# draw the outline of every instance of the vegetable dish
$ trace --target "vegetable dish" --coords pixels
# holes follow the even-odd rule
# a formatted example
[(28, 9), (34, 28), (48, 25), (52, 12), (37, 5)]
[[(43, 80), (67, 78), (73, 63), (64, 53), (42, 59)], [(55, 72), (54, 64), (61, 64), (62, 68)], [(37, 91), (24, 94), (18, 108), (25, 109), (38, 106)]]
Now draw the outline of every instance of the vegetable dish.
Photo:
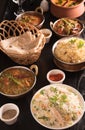
[(81, 23), (76, 19), (62, 18), (56, 22), (54, 28), (55, 32), (60, 35), (61, 35), (65, 36), (63, 35), (69, 36), (74, 35), (78, 35), (80, 31), (81, 31), (83, 27)]

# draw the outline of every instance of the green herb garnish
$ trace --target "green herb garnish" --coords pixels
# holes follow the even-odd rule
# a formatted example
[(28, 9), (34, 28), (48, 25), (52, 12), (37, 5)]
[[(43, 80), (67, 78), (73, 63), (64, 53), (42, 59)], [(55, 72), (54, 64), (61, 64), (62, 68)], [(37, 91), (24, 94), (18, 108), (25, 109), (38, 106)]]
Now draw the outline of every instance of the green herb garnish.
[(50, 89), (52, 92), (56, 92), (58, 90), (54, 87), (50, 87)]
[(63, 103), (67, 101), (67, 97), (64, 93), (62, 96), (61, 94), (61, 102), (63, 102)]
[(41, 90), (40, 93), (40, 94), (44, 95), (45, 90)]
[(82, 48), (84, 45), (84, 41), (80, 40), (78, 43), (78, 48)]
[(53, 104), (55, 104), (58, 99), (58, 96), (56, 95), (57, 96), (49, 97), (49, 101)]
[(14, 77), (12, 76), (14, 75), (9, 74), (5, 74), (5, 76), (11, 80), (18, 85), (23, 86), (23, 85), (19, 80)]
[(70, 43), (74, 44), (77, 40), (76, 38), (74, 39), (69, 40)]
[(38, 119), (44, 119), (42, 120), (48, 121), (49, 119), (49, 117), (43, 116), (42, 117), (38, 117)]

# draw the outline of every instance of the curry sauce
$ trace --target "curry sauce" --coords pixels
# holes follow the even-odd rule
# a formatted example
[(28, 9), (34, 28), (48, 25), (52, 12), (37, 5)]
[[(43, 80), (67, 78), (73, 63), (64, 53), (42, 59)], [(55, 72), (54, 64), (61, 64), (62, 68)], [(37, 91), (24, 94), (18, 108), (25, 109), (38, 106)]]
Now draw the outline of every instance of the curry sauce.
[(0, 76), (0, 91), (5, 94), (10, 95), (16, 95), (21, 94), (29, 90), (32, 86), (34, 82), (35, 78), (34, 74), (32, 72), (22, 68), (13, 68), (9, 69), (3, 72)]
[(82, 0), (54, 0), (54, 3), (59, 6), (68, 7), (70, 7), (78, 5), (81, 1)]

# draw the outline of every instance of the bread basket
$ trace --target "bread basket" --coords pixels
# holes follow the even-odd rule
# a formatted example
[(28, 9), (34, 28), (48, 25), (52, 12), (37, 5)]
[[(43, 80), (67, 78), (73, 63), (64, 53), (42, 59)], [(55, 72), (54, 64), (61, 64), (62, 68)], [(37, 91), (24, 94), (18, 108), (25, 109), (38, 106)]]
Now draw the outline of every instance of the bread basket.
[[(35, 26), (28, 24), (30, 23), (22, 24), (22, 23), (15, 20), (4, 20), (4, 21), (0, 23), (0, 49), (15, 62), (19, 64), (21, 64), (26, 65), (31, 64), (37, 61), (45, 44), (45, 38), (43, 34), (41, 33), (40, 32)], [(29, 36), (25, 37), (27, 36), (24, 37), (25, 33), (27, 33), (31, 36), (27, 37)], [(17, 42), (17, 40), (17, 39), (21, 41), (18, 41), (22, 43), (18, 43)], [(19, 46), (20, 51), (17, 52), (18, 48)], [(15, 49), (16, 48), (13, 52), (12, 48), (13, 50), (13, 45)], [(8, 45), (9, 41), (11, 41), (10, 44), (11, 45)], [(21, 40), (19, 39), (20, 37), (21, 39)], [(16, 37), (16, 40), (13, 39), (15, 39)], [(29, 41), (29, 46), (28, 44)], [(24, 52), (23, 50), (24, 47)], [(17, 46), (15, 45), (17, 44)], [(18, 45), (20, 44), (20, 46)], [(29, 47), (30, 45), (30, 49)]]

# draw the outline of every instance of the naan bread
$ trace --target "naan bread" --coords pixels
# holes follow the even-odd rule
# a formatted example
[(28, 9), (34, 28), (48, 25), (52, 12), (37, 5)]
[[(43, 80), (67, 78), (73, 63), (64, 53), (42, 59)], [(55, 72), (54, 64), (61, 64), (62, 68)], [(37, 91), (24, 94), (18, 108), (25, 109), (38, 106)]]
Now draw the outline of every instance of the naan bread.
[(27, 32), (19, 36), (13, 37), (10, 38), (5, 40), (1, 40), (0, 45), (3, 51), (4, 49), (6, 53), (14, 53), (21, 54), (28, 53), (28, 51), (36, 51), (42, 42), (43, 38), (44, 40), (44, 36), (45, 35), (41, 34), (37, 37), (30, 32), (27, 31)]

